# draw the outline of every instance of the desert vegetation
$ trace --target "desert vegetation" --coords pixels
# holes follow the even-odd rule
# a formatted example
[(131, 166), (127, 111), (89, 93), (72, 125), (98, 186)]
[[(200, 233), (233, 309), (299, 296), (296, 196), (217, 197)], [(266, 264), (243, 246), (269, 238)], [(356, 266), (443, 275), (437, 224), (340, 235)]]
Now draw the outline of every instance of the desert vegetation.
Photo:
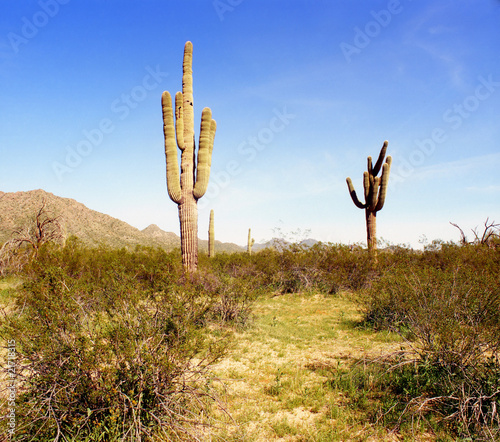
[(216, 400), (210, 386), (211, 378), (206, 369), (223, 354), (228, 324), (245, 323), (252, 295), (249, 288), (236, 279), (209, 272), (199, 273), (193, 278), (184, 277), (177, 252), (167, 253), (159, 249), (138, 248), (133, 252), (106, 248), (90, 249), (82, 246), (76, 238), (70, 238), (63, 247), (43, 247), (36, 259), (31, 260), (17, 277), (23, 280), (22, 286), (4, 307), (1, 337), (16, 343), (16, 362), (18, 382), (16, 400), (16, 440), (146, 440), (154, 436), (157, 440), (176, 439), (195, 440), (198, 427), (206, 423), (200, 418), (209, 400)]
[[(376, 267), (365, 248), (321, 243), (308, 247), (293, 243), (252, 253), (219, 253), (211, 258), (201, 253), (197, 272), (184, 272), (180, 250), (170, 251), (139, 246), (134, 250), (86, 247), (73, 236), (63, 244), (46, 243), (19, 268), (4, 269), (1, 298), (2, 310), (1, 341), (16, 343), (16, 433), (11, 440), (125, 440), (287, 440), (322, 441), (349, 440), (495, 440), (499, 439), (500, 375), (500, 283), (498, 279), (500, 252), (497, 227), (490, 227), (489, 243), (457, 244), (436, 241), (421, 251), (395, 246), (379, 250)], [(2, 416), (7, 416), (8, 402), (5, 387), (2, 393)], [(3, 358), (4, 379), (9, 372)]]
[(60, 215), (56, 216), (47, 209), (46, 201), (43, 200), (38, 210), (26, 220), (12, 230), (10, 239), (4, 243), (0, 249), (0, 273), (8, 269), (12, 270), (14, 268), (21, 269), (28, 262), (30, 258), (37, 258), (39, 249), (46, 243), (61, 243), (64, 239), (64, 234)]
[[(254, 241), (249, 228), (246, 252), (215, 254), (214, 211), (210, 213), (208, 254), (198, 253), (198, 201), (205, 194), (209, 179), (216, 126), (210, 108), (203, 108), (198, 149), (195, 145), (192, 76), (192, 44), (187, 42), (184, 49), (182, 91), (175, 95), (174, 109), (169, 92), (162, 94), (168, 196), (179, 207), (180, 249), (170, 250), (142, 245), (120, 248), (107, 245), (89, 246), (74, 236), (65, 237), (59, 216), (48, 212), (44, 203), (27, 224), (16, 228), (0, 252), (0, 335), (3, 341), (0, 401), (3, 439), (19, 441), (240, 441), (281, 440), (310, 441), (379, 440), (500, 440), (500, 233), (498, 224), (486, 220), (483, 233), (473, 230), (475, 239), (469, 241), (460, 226), (461, 239), (458, 245), (437, 240), (419, 251), (403, 246), (376, 247), (376, 214), (384, 207), (391, 163), (385, 141), (374, 166), (368, 156), (368, 170), (363, 174), (364, 204), (358, 199), (351, 180), (347, 179), (349, 193), (356, 207), (366, 210), (367, 246), (317, 243), (313, 246), (278, 240), (264, 250), (252, 251)], [(181, 152), (181, 165), (177, 160), (177, 147)]]

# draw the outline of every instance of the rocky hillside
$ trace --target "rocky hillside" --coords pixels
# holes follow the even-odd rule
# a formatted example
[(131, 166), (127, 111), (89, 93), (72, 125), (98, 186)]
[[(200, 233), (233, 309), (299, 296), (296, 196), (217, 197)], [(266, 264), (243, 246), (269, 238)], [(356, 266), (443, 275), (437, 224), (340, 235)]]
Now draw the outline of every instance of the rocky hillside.
[[(132, 248), (136, 245), (159, 246), (168, 250), (180, 246), (180, 237), (174, 233), (164, 231), (154, 224), (150, 225), (142, 231), (120, 220), (99, 212), (90, 209), (73, 199), (59, 197), (42, 189), (32, 191), (7, 193), (0, 191), (0, 244), (10, 239), (13, 229), (21, 227), (32, 220), (44, 202), (47, 212), (54, 216), (58, 216), (63, 227), (65, 237), (75, 235), (84, 243), (90, 246), (96, 246), (100, 244), (118, 248), (125, 247)], [(232, 252), (244, 250), (235, 244), (216, 242), (216, 250)], [(200, 250), (207, 250), (207, 241), (200, 241)]]

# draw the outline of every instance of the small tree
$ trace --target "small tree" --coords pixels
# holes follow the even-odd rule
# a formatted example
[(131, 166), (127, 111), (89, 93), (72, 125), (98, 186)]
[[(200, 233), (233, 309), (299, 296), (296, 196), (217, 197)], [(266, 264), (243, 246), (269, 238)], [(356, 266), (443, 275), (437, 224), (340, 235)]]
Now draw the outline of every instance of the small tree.
[(493, 248), (497, 247), (499, 242), (500, 236), (500, 224), (494, 223), (496, 221), (490, 222), (488, 217), (484, 223), (484, 228), (482, 233), (476, 228), (472, 230), (474, 237), (475, 237), (473, 241), (468, 241), (468, 240), (464, 232), (457, 224), (450, 222), (450, 224), (457, 228), (460, 232), (460, 244), (463, 245), (471, 244), (476, 245), (484, 245)]
[(31, 258), (37, 258), (40, 247), (44, 244), (50, 242), (62, 242), (63, 238), (63, 230), (61, 224), (61, 217), (52, 215), (47, 209), (45, 200), (43, 200), (41, 206), (32, 218), (31, 218), (23, 225), (12, 230), (12, 238), (4, 244), (0, 252), (1, 260), (7, 262), (26, 245), (31, 250)]

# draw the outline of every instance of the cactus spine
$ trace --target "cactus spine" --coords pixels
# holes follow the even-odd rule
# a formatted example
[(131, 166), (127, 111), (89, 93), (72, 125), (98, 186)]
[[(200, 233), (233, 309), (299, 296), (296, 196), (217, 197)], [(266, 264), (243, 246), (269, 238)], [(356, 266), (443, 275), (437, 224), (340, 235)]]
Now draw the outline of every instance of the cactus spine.
[[(383, 164), (389, 141), (385, 141), (382, 147), (376, 164), (372, 167), (372, 159), (370, 155), (368, 158), (368, 169), (363, 175), (365, 203), (361, 203), (358, 198), (351, 180), (349, 177), (346, 179), (349, 192), (354, 203), (358, 208), (365, 209), (367, 233), (367, 241), (368, 249), (370, 253), (376, 254), (377, 245), (376, 234), (376, 214), (383, 208), (386, 195), (392, 158), (389, 155)], [(380, 177), (375, 176), (382, 170)]]
[(251, 229), (249, 229), (248, 234), (247, 252), (251, 255), (252, 251), (252, 247), (255, 242), (255, 241), (251, 236)]
[(214, 257), (215, 255), (215, 247), (214, 240), (215, 242), (214, 223), (214, 210), (212, 209), (210, 213), (209, 227), (208, 238), (208, 256), (210, 257)]
[[(198, 151), (196, 152), (194, 128), (194, 120), (192, 74), (192, 42), (185, 43), (183, 62), (182, 92), (177, 92), (175, 96), (175, 129), (170, 92), (165, 91), (162, 95), (162, 105), (164, 128), (166, 162), (167, 188), (170, 199), (178, 205), (181, 239), (182, 262), (185, 269), (190, 272), (196, 271), (198, 260), (198, 217), (197, 202), (206, 192), (210, 173), (212, 152), (216, 128), (216, 122), (212, 119), (211, 110), (207, 107), (202, 110), (201, 126)], [(180, 177), (177, 155), (176, 144), (181, 152)], [(197, 153), (197, 164), (195, 164)]]

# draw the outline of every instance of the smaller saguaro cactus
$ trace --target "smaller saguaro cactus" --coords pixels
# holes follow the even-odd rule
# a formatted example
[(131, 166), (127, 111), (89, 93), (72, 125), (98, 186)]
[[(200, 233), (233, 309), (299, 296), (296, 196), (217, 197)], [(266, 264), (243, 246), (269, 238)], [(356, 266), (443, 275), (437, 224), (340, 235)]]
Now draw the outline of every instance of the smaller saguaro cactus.
[(210, 213), (209, 227), (208, 236), (208, 256), (210, 257), (214, 257), (215, 255), (215, 246), (214, 241), (215, 243), (214, 222), (214, 210), (212, 209)]
[[(368, 170), (364, 172), (363, 179), (365, 202), (360, 202), (350, 178), (346, 178), (349, 192), (354, 203), (359, 209), (365, 209), (367, 234), (367, 243), (369, 252), (375, 254), (377, 249), (376, 230), (376, 214), (383, 208), (386, 195), (392, 158), (388, 156), (384, 164), (384, 159), (389, 141), (385, 141), (381, 149), (378, 159), (374, 166), (372, 164), (372, 157), (368, 156)], [(382, 170), (380, 178), (376, 176)]]
[(247, 252), (251, 255), (252, 251), (252, 246), (254, 245), (255, 241), (255, 239), (251, 237), (251, 229), (249, 229), (248, 234)]

